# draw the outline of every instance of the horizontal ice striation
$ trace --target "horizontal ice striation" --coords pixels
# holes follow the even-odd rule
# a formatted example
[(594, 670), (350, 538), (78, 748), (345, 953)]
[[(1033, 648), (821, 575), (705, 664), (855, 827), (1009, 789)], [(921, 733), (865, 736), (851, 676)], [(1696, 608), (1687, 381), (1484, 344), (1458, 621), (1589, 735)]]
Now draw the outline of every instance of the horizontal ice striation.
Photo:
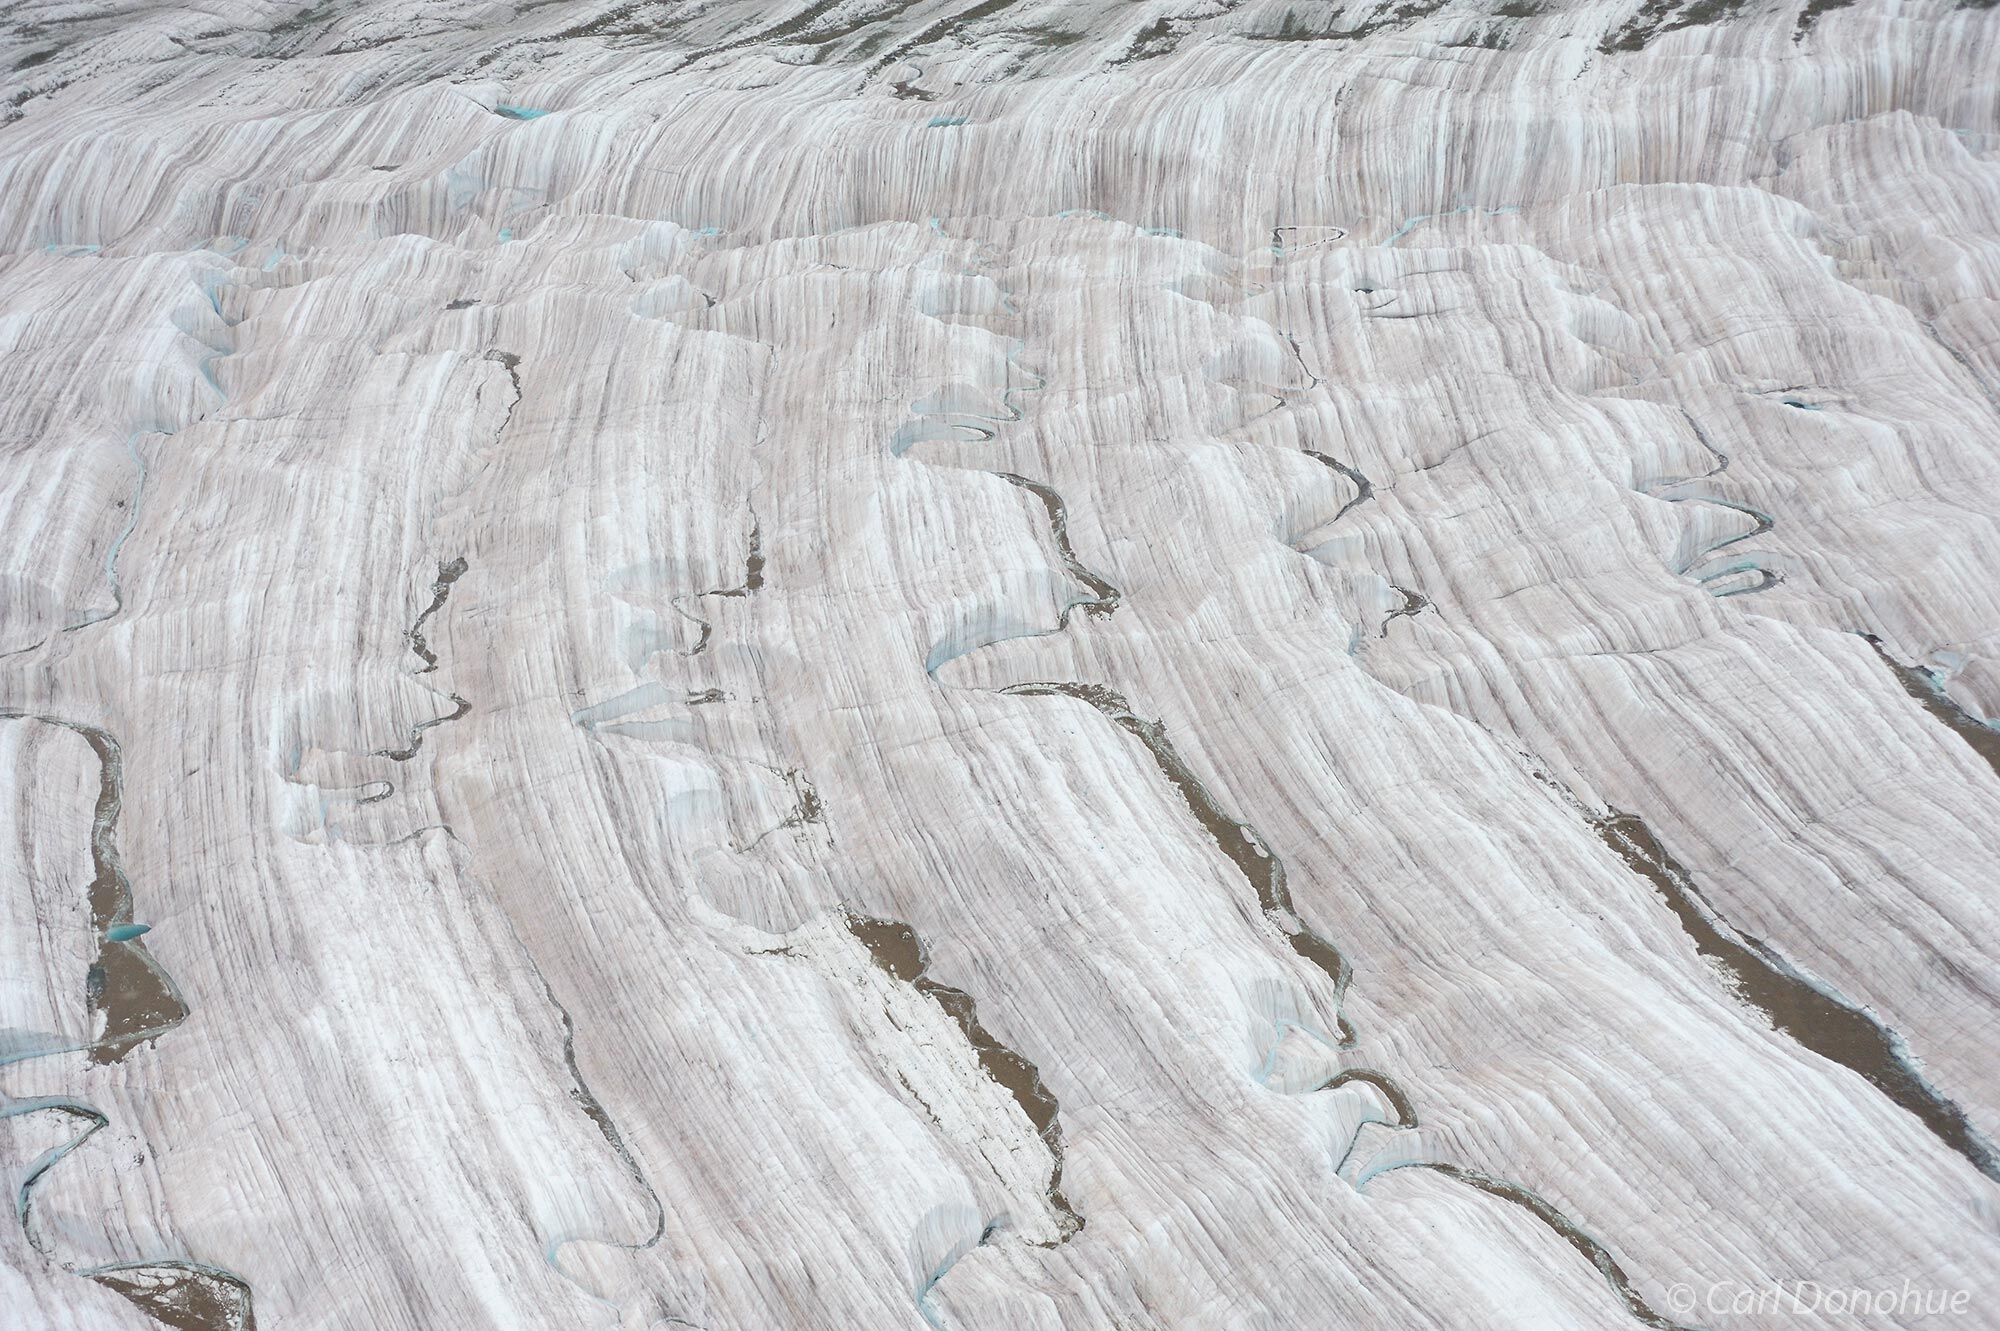
[(137, 0), (16, 6), (0, 44), (0, 1150), (18, 1217), (0, 1228), (0, 1323), (73, 1331), (250, 1322), (314, 1331), (656, 1326), (1085, 1331), (1122, 1327), (1789, 1328), (1799, 1317), (1684, 1310), (1678, 1289), (1910, 1286), (1996, 1307), (2000, 910), (2000, 10), (1948, 0), (1636, 0), (1078, 5), (1031, 0), (440, 4)]

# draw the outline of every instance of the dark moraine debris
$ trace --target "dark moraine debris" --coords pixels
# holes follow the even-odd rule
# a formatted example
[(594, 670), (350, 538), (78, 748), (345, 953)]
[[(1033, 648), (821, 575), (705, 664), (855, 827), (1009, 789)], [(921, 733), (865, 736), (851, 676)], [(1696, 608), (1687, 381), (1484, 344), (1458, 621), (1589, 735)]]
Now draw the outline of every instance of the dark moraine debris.
[[(1294, 361), (1311, 382), (1308, 388), (1317, 389), (1324, 383), (1324, 379), (1313, 371), (1306, 361), (1304, 352), (1297, 336), (1288, 332), (1285, 336)], [(1282, 228), (1273, 228), (1273, 244), (1282, 249)], [(1296, 390), (1279, 390), (1283, 393)]]
[(1072, 1209), (1061, 1189), (1064, 1155), (1058, 1100), (1047, 1090), (1035, 1065), (998, 1041), (978, 1022), (975, 1000), (962, 991), (934, 980), (927, 975), (928, 954), (916, 932), (907, 923), (850, 915), (846, 921), (849, 932), (867, 948), (876, 966), (933, 999), (957, 1024), (973, 1048), (986, 1075), (1012, 1095), (1051, 1152), (1052, 1165), (1047, 1197), (1058, 1215), (1064, 1242), (1085, 1226), (1084, 1218)]
[(1711, 25), (1733, 18), (1747, 6), (1749, 0), (1646, 0), (1645, 4), (1614, 34), (1607, 34), (1597, 49), (1604, 54), (1640, 51), (1657, 36), (1686, 27)]
[[(859, 23), (835, 23), (830, 30), (820, 29), (820, 21), (840, 8), (839, 0), (817, 0), (790, 16), (746, 34), (700, 48), (687, 54), (682, 63), (681, 68), (723, 53), (761, 44), (779, 43), (792, 44), (815, 44), (843, 37), (885, 16), (866, 12)], [(898, 5), (892, 8), (892, 13), (903, 7)]]
[(1089, 34), (1083, 29), (1072, 29), (1043, 24), (1029, 24), (1008, 29), (1004, 35), (1008, 38), (1045, 50), (1057, 50), (1067, 48), (1083, 41)]
[(483, 359), (499, 364), (506, 370), (514, 395), (501, 426), (496, 432), (496, 440), (505, 430), (522, 398), (522, 382), (519, 370), (522, 360), (519, 354), (501, 350), (487, 352)]
[(91, 1061), (105, 1065), (121, 1060), (134, 1048), (184, 1022), (190, 1011), (170, 977), (151, 955), (141, 939), (146, 930), (134, 924), (132, 892), (118, 847), (118, 825), (122, 810), (123, 756), (116, 738), (100, 728), (52, 716), (0, 713), (0, 719), (26, 719), (60, 727), (82, 736), (98, 760), (100, 774), (91, 832), (92, 877), (87, 896), (93, 931), (99, 940), (99, 955), (87, 972), (85, 998), (99, 1033), (89, 1049)]
[[(659, 7), (640, 0), (614, 7), (588, 19), (544, 36), (531, 37), (523, 40), (522, 45), (544, 45), (595, 37), (607, 39), (642, 37), (656, 37), (672, 24), (661, 20), (656, 13)], [(515, 6), (516, 15), (526, 12), (527, 6)]]
[(1395, 1126), (1412, 1129), (1419, 1126), (1419, 1118), (1413, 1102), (1401, 1085), (1388, 1075), (1372, 1069), (1356, 1067), (1346, 1069), (1324, 1081), (1317, 1089), (1331, 1090), (1352, 1084), (1365, 1084), (1377, 1089), (1398, 1115)]
[(1936, 676), (1923, 668), (1900, 665), (1886, 650), (1880, 639), (1871, 634), (1862, 634), (1864, 639), (1895, 675), (1906, 692), (1968, 745), (2000, 775), (2000, 732), (1969, 714), (1946, 694)]
[[(1363, 4), (1352, 7), (1355, 14), (1373, 14), (1368, 18), (1347, 22), (1347, 10), (1337, 7), (1314, 7), (1303, 20), (1294, 9), (1286, 8), (1275, 30), (1246, 32), (1242, 36), (1253, 41), (1294, 42), (1351, 41), (1364, 39), (1378, 32), (1406, 27), (1443, 9), (1448, 0), (1410, 0), (1397, 6)], [(1346, 21), (1348, 26), (1335, 26)]]
[(467, 561), (461, 555), (448, 562), (440, 562), (432, 587), (433, 599), (404, 634), (412, 649), (426, 664), (417, 674), (431, 673), (437, 668), (438, 658), (429, 645), (423, 631), (425, 624), (443, 608), (455, 583), (468, 569)]
[(744, 580), (738, 587), (715, 590), (704, 594), (724, 598), (742, 598), (762, 589), (764, 584), (763, 571), (765, 562), (761, 545), (761, 526), (754, 519), (748, 536)]
[(1762, 941), (1729, 928), (1701, 896), (1689, 873), (1665, 849), (1647, 825), (1635, 816), (1614, 810), (1592, 824), (1607, 846), (1657, 891), (1695, 945), (1698, 953), (1727, 977), (1736, 993), (1799, 1045), (1860, 1075), (1894, 1103), (1916, 1116), (1935, 1136), (1988, 1177), (2000, 1182), (2000, 1156), (1959, 1106), (1930, 1086), (1917, 1070), (1903, 1038), (1858, 1007), (1809, 983)]
[(87, 976), (87, 997), (92, 1007), (102, 1015), (104, 1029), (90, 1048), (91, 1061), (100, 1064), (116, 1063), (138, 1046), (179, 1025), (189, 1013), (185, 1002), (153, 957), (131, 940), (112, 942), (107, 940)]
[[(468, 570), (467, 561), (462, 556), (440, 564), (431, 588), (434, 598), (404, 635), (411, 649), (425, 664), (414, 674), (421, 675), (431, 673), (437, 669), (438, 658), (424, 633), (425, 626), (445, 605), (457, 580)], [(425, 732), (435, 727), (462, 719), (473, 710), (469, 701), (454, 691), (446, 695), (455, 706), (450, 713), (418, 722), (410, 731), (407, 745), (400, 749), (376, 751), (375, 756), (385, 757), (397, 762), (409, 762), (421, 749)]]
[[(1059, 493), (1049, 486), (1012, 473), (991, 473), (1033, 494), (1042, 502), (1048, 517), (1052, 538), (1065, 571), (1092, 591), (1092, 599), (1079, 604), (1086, 614), (1100, 618), (1111, 616), (1121, 602), (1122, 594), (1118, 588), (1083, 564), (1076, 555), (1068, 534), (1066, 505)], [(1070, 612), (1078, 606), (1068, 606), (1062, 612), (1057, 622), (1066, 627)]]
[(793, 769), (786, 778), (794, 793), (796, 804), (796, 816), (801, 824), (823, 824), (825, 817), (824, 806), (812, 782), (801, 770)]
[(1374, 489), (1371, 481), (1357, 469), (1325, 453), (1307, 449), (1302, 452), (1349, 480), (1357, 489), (1356, 495), (1344, 504), (1331, 521), (1336, 523), (1350, 511), (1373, 497)]
[(336, 0), (319, 0), (310, 6), (293, 12), (268, 28), (265, 35), (269, 37), (281, 37), (305, 31), (321, 24), (328, 24), (339, 17), (341, 8)]
[(568, 1009), (557, 1000), (553, 989), (539, 968), (530, 962), (548, 1000), (558, 1011), (564, 1030), (563, 1051), (565, 1064), (571, 1080), (571, 1098), (592, 1122), (638, 1188), (645, 1194), (654, 1221), (645, 1237), (635, 1243), (614, 1245), (633, 1252), (646, 1251), (655, 1246), (664, 1234), (666, 1215), (662, 1201), (633, 1154), (618, 1127), (583, 1075), (577, 1059), (575, 1023)]
[(251, 1289), (240, 1277), (221, 1269), (189, 1263), (166, 1262), (98, 1268), (88, 1273), (91, 1279), (121, 1294), (159, 1323), (176, 1331), (255, 1331), (256, 1324)]
[(1178, 46), (1181, 37), (1167, 17), (1161, 17), (1148, 27), (1137, 33), (1123, 56), (1113, 63), (1121, 65), (1135, 63), (1169, 54)]
[(1011, 8), (1017, 0), (978, 0), (978, 2), (940, 19), (901, 42), (878, 58), (869, 70), (871, 77), (880, 73), (889, 66), (921, 49), (983, 22)]
[(1344, 995), (1352, 977), (1351, 967), (1335, 946), (1302, 923), (1287, 889), (1283, 862), (1271, 853), (1256, 829), (1229, 816), (1179, 755), (1161, 723), (1140, 718), (1122, 695), (1102, 685), (1036, 682), (1010, 686), (1000, 691), (1015, 696), (1064, 695), (1085, 702), (1141, 741), (1201, 826), (1250, 886), (1264, 915), (1278, 928), (1298, 955), (1325, 973), (1334, 983), (1337, 995)]
[(753, 511), (751, 528), (748, 535), (743, 582), (734, 587), (709, 589), (689, 596), (675, 597), (673, 603), (677, 612), (699, 627), (699, 636), (695, 645), (682, 654), (690, 657), (700, 655), (708, 648), (713, 632), (713, 624), (705, 617), (692, 611), (685, 603), (690, 601), (697, 602), (707, 598), (744, 599), (764, 588), (765, 559), (762, 548), (761, 526)]
[[(138, 1045), (183, 1023), (190, 1012), (171, 979), (140, 943), (146, 928), (134, 924), (132, 894), (116, 842), (123, 787), (122, 751), (115, 737), (98, 727), (53, 716), (0, 712), (0, 719), (27, 719), (68, 729), (84, 738), (100, 762), (100, 788), (93, 815), (91, 846), (94, 874), (89, 890), (89, 909), (100, 944), (99, 958), (87, 974), (87, 1000), (102, 1031), (87, 1053), (99, 1065), (118, 1061)], [(111, 1288), (174, 1331), (255, 1331), (250, 1285), (232, 1272), (192, 1262), (170, 1260), (98, 1267), (77, 1272)], [(84, 1125), (69, 1142), (42, 1155), (21, 1178), (16, 1189), (16, 1217), (30, 1246), (47, 1258), (51, 1254), (37, 1236), (31, 1218), (35, 1183), (110, 1122), (102, 1112), (80, 1101), (53, 1097), (10, 1103), (0, 1115), (45, 1111), (64, 1113)]]
[(1636, 1321), (1657, 1331), (1697, 1331), (1654, 1310), (1634, 1289), (1627, 1274), (1610, 1252), (1553, 1204), (1526, 1188), (1462, 1166), (1441, 1162), (1416, 1162), (1392, 1167), (1387, 1173), (1405, 1169), (1424, 1169), (1509, 1202), (1529, 1212), (1591, 1262)]
[(792, 768), (783, 772), (782, 776), (792, 794), (794, 803), (793, 809), (779, 824), (763, 833), (742, 849), (747, 851), (762, 843), (768, 836), (781, 831), (799, 831), (814, 826), (825, 827), (827, 822), (825, 805), (812, 782), (802, 769)]
[(1432, 602), (1422, 594), (1392, 583), (1393, 589), (1403, 597), (1403, 605), (1389, 612), (1385, 617), (1379, 632), (1379, 637), (1386, 639), (1391, 622), (1401, 617), (1412, 617), (1433, 606)]
[[(1302, 20), (1292, 9), (1286, 9), (1275, 29), (1268, 31), (1251, 31), (1243, 34), (1246, 39), (1254, 41), (1283, 42), (1312, 42), (1353, 40), (1365, 37), (1374, 30), (1374, 25), (1364, 23), (1348, 28), (1336, 28), (1327, 21)], [(1336, 11), (1330, 18), (1337, 21), (1342, 15)]]
[(1809, 0), (1799, 15), (1794, 32), (1794, 41), (1801, 40), (1824, 14), (1851, 6), (1856, 0)]

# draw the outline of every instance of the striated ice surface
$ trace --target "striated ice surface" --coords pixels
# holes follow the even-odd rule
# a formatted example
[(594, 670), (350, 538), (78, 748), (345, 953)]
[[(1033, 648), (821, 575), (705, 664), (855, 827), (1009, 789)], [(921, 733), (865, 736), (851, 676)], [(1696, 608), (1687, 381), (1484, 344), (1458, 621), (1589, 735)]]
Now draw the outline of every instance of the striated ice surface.
[(45, 0), (0, 13), (0, 1161), (0, 1331), (427, 1331), (694, 1327), (714, 1331), (1334, 1331), (2000, 1327), (2000, 607), (2000, 12), (1951, 0), (1363, 0), (583, 2)]

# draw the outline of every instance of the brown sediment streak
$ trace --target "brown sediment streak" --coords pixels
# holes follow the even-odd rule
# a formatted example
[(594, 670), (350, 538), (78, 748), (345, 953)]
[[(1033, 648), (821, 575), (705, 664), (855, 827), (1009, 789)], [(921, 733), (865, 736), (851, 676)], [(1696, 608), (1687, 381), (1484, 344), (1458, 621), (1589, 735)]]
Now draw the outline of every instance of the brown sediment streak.
[[(122, 751), (116, 739), (102, 728), (53, 716), (0, 711), (0, 719), (27, 719), (67, 729), (85, 738), (100, 763), (99, 793), (93, 811), (91, 850), (94, 873), (87, 897), (94, 931), (99, 936), (99, 956), (88, 972), (85, 995), (100, 1033), (85, 1050), (93, 1063), (116, 1063), (137, 1046), (182, 1024), (190, 1011), (173, 982), (135, 935), (113, 939), (113, 935), (133, 927), (133, 898), (116, 841), (123, 787)], [(181, 1259), (70, 1270), (111, 1288), (174, 1331), (255, 1331), (249, 1283), (225, 1269)], [(16, 1197), (16, 1216), (31, 1247), (52, 1258), (31, 1225), (32, 1192), (41, 1177), (110, 1123), (106, 1114), (80, 1101), (49, 1099), (7, 1102), (0, 1109), (0, 1118), (49, 1109), (83, 1119), (88, 1125), (69, 1142), (43, 1155), (21, 1180)]]
[[(1300, 42), (1305, 43), (1362, 40), (1377, 32), (1406, 26), (1435, 12), (1443, 6), (1444, 0), (1417, 0), (1391, 11), (1384, 11), (1381, 16), (1346, 29), (1302, 29), (1290, 9), (1286, 10), (1277, 30), (1273, 32), (1250, 31), (1242, 34), (1244, 40), (1281, 43)], [(1332, 17), (1337, 20), (1343, 15), (1337, 8)]]
[(800, 768), (791, 768), (779, 773), (793, 794), (794, 808), (781, 822), (761, 833), (747, 844), (737, 848), (739, 853), (751, 851), (763, 843), (768, 837), (782, 831), (798, 831), (810, 826), (826, 826), (825, 805), (809, 777)]
[[(1161, 722), (1140, 718), (1123, 695), (1105, 685), (1070, 682), (1028, 682), (997, 690), (1015, 696), (1063, 695), (1084, 701), (1140, 741), (1216, 846), (1250, 886), (1261, 910), (1299, 955), (1328, 976), (1343, 999), (1353, 970), (1339, 950), (1300, 921), (1286, 884), (1284, 865), (1253, 827), (1226, 813), (1177, 751)], [(993, 1079), (1010, 1089), (1049, 1142), (1055, 1162), (1048, 1196), (1062, 1214), (1073, 1217), (1060, 1192), (1062, 1159), (1053, 1097), (1046, 1095), (1032, 1066), (998, 1045), (977, 1024), (972, 999), (925, 978), (925, 952), (915, 933), (907, 924), (849, 916), (847, 925), (885, 971), (931, 995), (959, 1022)], [(1622, 1268), (1608, 1251), (1547, 1201), (1516, 1185), (1448, 1163), (1425, 1163), (1398, 1167), (1423, 1167), (1526, 1208), (1590, 1260), (1636, 1319), (1661, 1331), (1695, 1331), (1658, 1315), (1633, 1289)], [(1066, 569), (1098, 594), (1088, 613), (1107, 615), (1117, 608), (1117, 590), (1079, 564), (1069, 543), (1061, 500), (1054, 490), (1011, 473), (994, 473), (1042, 498)], [(1413, 1100), (1394, 1078), (1374, 1069), (1346, 1068), (1320, 1084), (1319, 1091), (1364, 1083), (1378, 1092), (1397, 1116), (1393, 1128), (1416, 1129), (1419, 1117)], [(1307, 454), (1351, 481), (1358, 492), (1336, 513), (1333, 522), (1374, 495), (1374, 486), (1360, 471), (1323, 453), (1307, 450)], [(1406, 606), (1389, 617), (1420, 612), (1429, 602), (1402, 588)], [(1352, 1045), (1356, 1036), (1344, 1013), (1337, 1018), (1341, 1045)], [(1058, 624), (1067, 627), (1067, 609)]]
[[(411, 650), (426, 664), (414, 674), (421, 675), (436, 671), (438, 658), (424, 634), (425, 624), (444, 607), (456, 582), (468, 569), (467, 561), (461, 556), (439, 564), (437, 575), (432, 584), (433, 600), (404, 634)], [(406, 748), (375, 751), (375, 756), (387, 757), (396, 762), (407, 762), (421, 750), (425, 731), (461, 719), (472, 711), (469, 701), (453, 691), (447, 695), (455, 707), (450, 714), (423, 720), (411, 728)]]
[[(795, 14), (743, 37), (690, 52), (677, 68), (683, 69), (703, 59), (763, 43), (788, 40), (803, 44), (823, 44), (848, 35), (887, 15), (869, 15), (857, 23), (839, 25), (831, 32), (815, 35), (809, 31), (816, 22), (839, 7), (839, 0), (819, 0)], [(890, 13), (898, 12), (907, 5), (897, 5)]]
[(1344, 504), (1327, 525), (1337, 522), (1351, 510), (1373, 497), (1374, 489), (1371, 481), (1357, 469), (1325, 453), (1307, 449), (1302, 452), (1352, 482), (1357, 488), (1357, 494)]
[(1988, 1177), (2000, 1182), (2000, 1152), (1969, 1121), (1962, 1109), (1931, 1086), (1918, 1071), (1902, 1037), (1859, 1008), (1805, 980), (1764, 942), (1729, 928), (1700, 894), (1687, 870), (1673, 859), (1641, 819), (1614, 809), (1593, 824), (1603, 841), (1659, 893), (1705, 960), (1723, 972), (1741, 998), (1764, 1014), (1779, 1031), (1815, 1054), (1853, 1070)]
[(920, 49), (949, 35), (960, 26), (990, 17), (1011, 7), (1015, 0), (981, 0), (981, 2), (941, 19), (891, 50), (876, 61), (869, 71), (871, 76)]
[(93, 813), (91, 848), (93, 877), (87, 892), (93, 930), (99, 941), (99, 954), (86, 975), (86, 1000), (99, 1032), (87, 1051), (95, 1064), (118, 1062), (135, 1047), (182, 1023), (189, 1011), (174, 983), (136, 935), (115, 939), (113, 933), (133, 927), (133, 899), (118, 847), (117, 834), (122, 807), (122, 753), (116, 739), (100, 728), (52, 716), (6, 712), (0, 719), (28, 719), (70, 730), (86, 740), (99, 762), (99, 790)]
[(1372, 1069), (1355, 1067), (1344, 1070), (1323, 1082), (1317, 1089), (1330, 1090), (1357, 1083), (1367, 1085), (1378, 1091), (1395, 1111), (1398, 1117), (1394, 1126), (1413, 1129), (1419, 1125), (1417, 1112), (1407, 1092), (1392, 1078), (1386, 1074)]
[(795, 793), (796, 809), (794, 816), (800, 826), (824, 822), (825, 811), (816, 789), (802, 770), (794, 769), (787, 773), (786, 778)]
[(440, 563), (437, 576), (432, 585), (433, 600), (419, 616), (405, 635), (414, 653), (426, 663), (416, 674), (432, 673), (437, 667), (438, 659), (423, 632), (424, 626), (446, 603), (453, 585), (467, 570), (467, 562), (461, 555), (447, 563)]
[(1795, 43), (1801, 41), (1820, 18), (1826, 13), (1851, 6), (1856, 0), (1809, 0), (1797, 19), (1793, 37)]
[(994, 1038), (978, 1021), (975, 1000), (964, 992), (935, 981), (926, 974), (928, 955), (915, 930), (902, 922), (847, 915), (847, 930), (868, 949), (876, 966), (933, 999), (955, 1021), (974, 1050), (986, 1075), (1013, 1096), (1050, 1152), (1053, 1162), (1046, 1196), (1059, 1217), (1062, 1243), (1084, 1227), (1084, 1218), (1072, 1209), (1061, 1189), (1064, 1155), (1059, 1102), (1046, 1088), (1035, 1065)]
[(727, 598), (742, 598), (762, 589), (764, 560), (761, 548), (761, 526), (754, 517), (748, 538), (744, 582), (735, 588), (712, 590), (701, 595)]
[[(1295, 360), (1304, 374), (1312, 381), (1311, 388), (1316, 389), (1324, 382), (1322, 378), (1313, 372), (1305, 361), (1299, 341), (1296, 335), (1287, 332), (1286, 338)], [(1274, 237), (1278, 234), (1274, 230)]]
[(637, 1243), (614, 1245), (636, 1252), (651, 1249), (664, 1234), (665, 1216), (663, 1204), (630, 1150), (615, 1122), (595, 1095), (581, 1071), (576, 1058), (574, 1021), (567, 1008), (556, 999), (553, 989), (531, 959), (530, 964), (549, 1001), (558, 1011), (564, 1027), (564, 1060), (572, 1081), (571, 1097), (591, 1120), (633, 1180), (647, 1196), (654, 1220), (647, 1237)]
[(1935, 676), (1921, 668), (1900, 665), (1887, 651), (1879, 638), (1863, 633), (1863, 638), (1895, 675), (1906, 692), (1968, 745), (2000, 776), (2000, 732), (1969, 714), (1946, 694)]
[(1085, 702), (1141, 741), (1201, 826), (1249, 884), (1263, 913), (1282, 933), (1296, 953), (1332, 978), (1338, 994), (1344, 994), (1352, 976), (1351, 968), (1336, 947), (1300, 922), (1287, 887), (1283, 862), (1271, 853), (1254, 828), (1227, 815), (1183, 760), (1160, 722), (1141, 719), (1122, 695), (1103, 685), (1037, 682), (1012, 685), (999, 691), (1020, 696), (1064, 695)]
[(1746, 0), (1647, 0), (1615, 33), (1607, 32), (1599, 43), (1597, 50), (1605, 54), (1635, 52), (1643, 49), (1655, 37), (1684, 27), (1707, 25), (1729, 20), (1745, 7)]
[(133, 900), (117, 843), (117, 828), (122, 809), (122, 754), (115, 739), (105, 731), (68, 722), (55, 721), (83, 735), (100, 761), (100, 788), (93, 818), (91, 847), (94, 875), (89, 891), (93, 928), (101, 943), (98, 959), (87, 974), (89, 1005), (102, 1019), (102, 1028), (89, 1054), (98, 1065), (117, 1062), (138, 1045), (180, 1024), (190, 1012), (175, 984), (137, 937), (112, 942), (112, 931), (133, 925)]
[(501, 350), (487, 352), (483, 359), (502, 365), (508, 374), (513, 395), (500, 424), (494, 432), (493, 443), (497, 444), (511, 423), (514, 414), (523, 399), (522, 382), (519, 370), (522, 358), (518, 354)]
[(672, 602), (676, 612), (700, 627), (700, 635), (695, 646), (682, 654), (691, 657), (701, 654), (708, 646), (713, 630), (709, 620), (682, 607), (682, 601), (689, 599), (697, 601), (707, 598), (744, 598), (763, 589), (765, 560), (761, 543), (761, 525), (752, 512), (752, 523), (748, 538), (743, 582), (735, 587), (703, 591), (688, 597), (675, 597)]
[(1381, 1173), (1421, 1168), (1494, 1196), (1527, 1210), (1592, 1263), (1635, 1320), (1658, 1331), (1697, 1331), (1655, 1311), (1637, 1292), (1620, 1264), (1605, 1247), (1549, 1201), (1519, 1185), (1454, 1164), (1439, 1162), (1413, 1162), (1390, 1167)]
[[(657, 1190), (653, 1187), (614, 1120), (586, 1079), (577, 1060), (575, 1021), (511, 920), (503, 914), (505, 926), (519, 955), (538, 984), (547, 1003), (555, 1009), (563, 1026), (563, 1060), (571, 1082), (570, 1097), (597, 1129), (631, 1179), (644, 1195), (653, 1220), (645, 1237), (633, 1242), (621, 1242), (613, 1239), (577, 1236), (557, 1242), (549, 1253), (549, 1266), (592, 1298), (604, 1301), (562, 1267), (556, 1256), (568, 1242), (599, 1243), (633, 1253), (647, 1252), (657, 1246), (665, 1235), (665, 1208)], [(648, 1324), (690, 1326), (695, 1325), (679, 1317), (667, 1316)], [(458, 838), (448, 827), (437, 828), (456, 842)]]
[[(1119, 606), (1123, 595), (1118, 588), (1083, 564), (1076, 555), (1068, 534), (1066, 506), (1061, 496), (1051, 487), (1016, 474), (996, 472), (992, 474), (1035, 495), (1043, 504), (1048, 516), (1053, 540), (1066, 572), (1091, 590), (1094, 599), (1079, 604), (1086, 614), (1100, 618), (1109, 617)], [(1059, 626), (1067, 627), (1069, 614), (1079, 606), (1064, 607), (1059, 617)]]
[(79, 1273), (115, 1291), (163, 1325), (178, 1331), (255, 1331), (256, 1324), (251, 1289), (241, 1278), (226, 1270), (188, 1262), (169, 1261), (100, 1267)]
[(1383, 622), (1378, 634), (1380, 638), (1386, 639), (1390, 624), (1400, 617), (1412, 617), (1433, 606), (1432, 602), (1420, 592), (1416, 592), (1392, 583), (1392, 588), (1403, 597), (1404, 605), (1389, 612)]

